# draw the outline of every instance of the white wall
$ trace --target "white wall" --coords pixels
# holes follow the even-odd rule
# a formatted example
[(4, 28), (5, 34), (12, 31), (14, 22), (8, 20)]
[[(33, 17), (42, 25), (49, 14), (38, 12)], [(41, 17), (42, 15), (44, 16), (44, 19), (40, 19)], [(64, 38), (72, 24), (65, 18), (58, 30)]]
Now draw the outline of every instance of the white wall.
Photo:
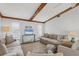
[(64, 34), (68, 34), (68, 32), (73, 32), (71, 31), (77, 32), (77, 33), (79, 37), (79, 8), (76, 8), (64, 14), (57, 18), (53, 19), (52, 20), (47, 22), (45, 25), (45, 30), (44, 28), (45, 32), (46, 33), (51, 33)]
[[(41, 36), (43, 35), (43, 24), (42, 23), (38, 23), (28, 22), (21, 22), (21, 26), (22, 28), (26, 26), (32, 26), (34, 31), (35, 36), (36, 34), (36, 39), (37, 39)], [(23, 34), (23, 29), (21, 29), (21, 33)]]
[[(36, 35), (36, 39), (38, 39), (40, 36), (43, 35), (43, 32), (42, 31), (43, 31), (43, 24), (42, 23), (26, 22), (24, 21), (11, 20), (11, 19), (3, 19), (3, 21), (2, 22), (0, 21), (0, 25), (1, 25), (1, 22), (3, 24), (7, 23), (10, 26), (10, 32), (8, 34), (13, 34), (15, 39), (21, 39), (22, 38), (22, 36), (24, 34), (24, 28), (25, 28), (25, 26), (32, 26), (33, 27), (34, 33)], [(19, 30), (15, 30), (15, 28), (14, 29), (12, 28), (12, 23), (18, 23), (20, 27), (20, 29)], [(0, 30), (0, 33), (2, 34)], [(1, 26), (0, 26), (1, 27)]]

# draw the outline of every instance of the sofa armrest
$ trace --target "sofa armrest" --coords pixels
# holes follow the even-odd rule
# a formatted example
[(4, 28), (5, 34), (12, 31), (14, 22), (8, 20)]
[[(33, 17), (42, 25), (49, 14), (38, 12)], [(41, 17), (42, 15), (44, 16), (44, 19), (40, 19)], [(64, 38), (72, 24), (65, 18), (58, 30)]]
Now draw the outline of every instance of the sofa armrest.
[(6, 45), (7, 47), (11, 47), (20, 46), (20, 42), (17, 40), (11, 43)]
[(58, 53), (63, 53), (64, 56), (79, 56), (79, 51), (74, 49), (69, 48), (64, 46), (59, 45), (58, 48)]
[(47, 44), (51, 44), (58, 45), (62, 43), (57, 40), (48, 38), (42, 37), (41, 36), (40, 41), (42, 43)]

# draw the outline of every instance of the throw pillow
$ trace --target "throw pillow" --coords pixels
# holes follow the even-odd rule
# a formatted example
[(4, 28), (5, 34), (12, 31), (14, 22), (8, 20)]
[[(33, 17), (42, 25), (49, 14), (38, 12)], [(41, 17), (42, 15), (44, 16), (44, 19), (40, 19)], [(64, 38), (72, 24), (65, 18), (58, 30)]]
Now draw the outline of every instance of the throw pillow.
[(47, 33), (45, 33), (44, 36), (45, 38), (49, 38), (49, 34)]
[(9, 36), (7, 36), (5, 37), (6, 43), (7, 44), (9, 44), (17, 40), (13, 39), (12, 35)]
[(57, 39), (58, 41), (62, 41), (64, 39), (68, 39), (68, 35), (58, 35)]
[(8, 51), (5, 45), (5, 44), (0, 43), (0, 56), (5, 54), (9, 52)]
[(55, 34), (49, 34), (49, 38), (57, 40), (55, 39), (57, 39), (57, 35)]

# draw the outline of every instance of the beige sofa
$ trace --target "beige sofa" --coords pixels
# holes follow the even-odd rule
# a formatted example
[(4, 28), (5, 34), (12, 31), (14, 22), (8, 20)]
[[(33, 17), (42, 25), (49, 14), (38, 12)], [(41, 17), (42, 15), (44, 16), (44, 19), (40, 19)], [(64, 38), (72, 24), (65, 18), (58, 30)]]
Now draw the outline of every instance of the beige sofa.
[(62, 43), (58, 41), (59, 40), (49, 38), (41, 37), (40, 40), (41, 43), (46, 44), (51, 44), (58, 45)]
[(58, 53), (63, 53), (64, 56), (79, 56), (79, 41), (77, 41), (71, 46), (73, 47), (69, 48), (64, 46), (59, 45), (58, 48)]
[[(5, 44), (7, 52), (1, 55), (2, 56), (23, 56), (24, 55), (19, 41), (17, 40), (14, 41), (10, 43), (6, 44), (6, 40), (2, 38), (0, 38), (0, 44)], [(3, 51), (2, 52), (0, 48), (0, 54), (4, 52)], [(10, 39), (11, 39), (11, 38), (10, 37)]]
[(51, 44), (58, 45), (62, 44), (62, 40), (65, 39), (67, 39), (67, 35), (61, 35), (53, 34), (49, 34), (45, 33), (44, 36), (43, 35), (40, 39), (40, 42), (44, 44)]

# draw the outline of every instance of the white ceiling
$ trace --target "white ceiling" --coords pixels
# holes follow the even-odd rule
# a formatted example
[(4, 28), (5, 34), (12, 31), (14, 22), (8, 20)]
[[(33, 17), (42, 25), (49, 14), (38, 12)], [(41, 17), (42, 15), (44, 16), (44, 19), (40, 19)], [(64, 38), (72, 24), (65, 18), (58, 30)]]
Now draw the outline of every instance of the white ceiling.
[(42, 21), (43, 22), (56, 15), (66, 9), (73, 5), (74, 4), (69, 4), (65, 3), (61, 4), (60, 3), (56, 4), (52, 4), (50, 3), (48, 4), (47, 4), (43, 10), (33, 19), (35, 20)]
[[(34, 13), (38, 7), (39, 7), (40, 3), (8, 3), (10, 4), (5, 3), (4, 4), (0, 4), (0, 11), (1, 11), (3, 15), (14, 17), (20, 18), (29, 19)], [(68, 8), (71, 6), (75, 5), (71, 3), (72, 4), (68, 3), (62, 3), (64, 4), (60, 3), (48, 3), (39, 13), (33, 20), (44, 22), (45, 21), (59, 13)]]
[(0, 4), (0, 11), (1, 11), (3, 15), (15, 17), (27, 19), (29, 19), (33, 14), (39, 6), (41, 4), (37, 3), (3, 3), (5, 4)]

